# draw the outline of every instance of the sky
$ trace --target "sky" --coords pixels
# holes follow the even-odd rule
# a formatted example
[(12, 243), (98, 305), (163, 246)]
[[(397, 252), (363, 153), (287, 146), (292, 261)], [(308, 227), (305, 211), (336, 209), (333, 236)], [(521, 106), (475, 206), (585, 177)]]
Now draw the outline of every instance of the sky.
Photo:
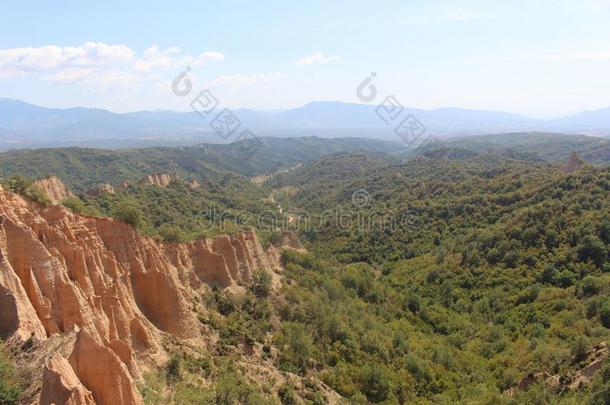
[(360, 102), (355, 91), (363, 80), (374, 72), (374, 85), (382, 95), (394, 95), (404, 106), (426, 109), (449, 107), (505, 111), (540, 118), (551, 118), (610, 106), (610, 0), (436, 1), (347, 1), (331, 0), (309, 1), (187, 1), (173, 2), (147, 1), (0, 1), (0, 97), (14, 98), (49, 107), (93, 106), (119, 112), (146, 110), (189, 110), (189, 98), (172, 93), (172, 80), (189, 67), (188, 78), (197, 90), (210, 89), (225, 107), (270, 110), (293, 108), (315, 101)]

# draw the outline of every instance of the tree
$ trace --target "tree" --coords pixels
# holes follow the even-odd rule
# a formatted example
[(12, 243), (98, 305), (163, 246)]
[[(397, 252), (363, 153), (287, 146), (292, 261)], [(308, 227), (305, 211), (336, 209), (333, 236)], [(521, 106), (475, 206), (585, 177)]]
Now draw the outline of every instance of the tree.
[(380, 402), (386, 400), (391, 393), (390, 377), (380, 365), (374, 364), (367, 364), (362, 369), (360, 375), (360, 389), (366, 396), (369, 401), (374, 402)]
[(585, 261), (590, 260), (594, 262), (598, 267), (602, 267), (605, 262), (607, 258), (607, 250), (605, 245), (597, 236), (593, 235), (587, 235), (579, 245), (577, 248), (578, 257), (580, 261)]
[(250, 286), (250, 290), (259, 298), (266, 298), (270, 294), (271, 290), (272, 276), (267, 271), (259, 270), (254, 272)]
[(310, 359), (314, 353), (315, 348), (312, 340), (307, 330), (304, 325), (295, 323), (285, 323), (278, 339), (279, 345), (285, 347), (279, 357), (280, 369), (297, 373), (302, 374), (308, 369)]
[(409, 293), (405, 301), (405, 307), (410, 311), (413, 313), (418, 313), (421, 309), (421, 300), (419, 296), (417, 294), (413, 293)]
[(167, 224), (165, 224), (159, 228), (159, 234), (163, 239), (163, 241), (167, 242), (176, 243), (183, 242), (186, 238), (184, 234), (180, 228)]
[(610, 303), (606, 302), (601, 308), (599, 312), (599, 315), (600, 321), (604, 327), (609, 328), (610, 328)]

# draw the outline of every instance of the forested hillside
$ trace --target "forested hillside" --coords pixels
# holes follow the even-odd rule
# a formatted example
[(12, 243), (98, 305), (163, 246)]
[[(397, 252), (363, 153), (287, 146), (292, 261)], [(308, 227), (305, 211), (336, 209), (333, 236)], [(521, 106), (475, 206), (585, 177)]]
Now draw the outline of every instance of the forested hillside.
[[(563, 383), (561, 387), (535, 380), (533, 389), (513, 392), (515, 400), (551, 402), (581, 400), (591, 394), (567, 388), (578, 369), (594, 360), (588, 357), (592, 348), (607, 341), (610, 334), (610, 256), (610, 168), (587, 168), (570, 175), (550, 166), (528, 163), (508, 162), (481, 157), (465, 161), (428, 160), (347, 176), (328, 187), (328, 174), (291, 192), (293, 205), (310, 213), (312, 226), (301, 233), (314, 255), (308, 259), (296, 258), (289, 273), (296, 281), (288, 294), (295, 297), (286, 320), (300, 324), (310, 335), (321, 361), (334, 365), (325, 377), (331, 386), (346, 396), (363, 394), (374, 401), (407, 395), (443, 402), (482, 400), (491, 403), (510, 401), (502, 392), (509, 390), (529, 375), (547, 373)], [(353, 200), (354, 193), (366, 193), (366, 200)], [(328, 216), (328, 210), (342, 214)]]
[(260, 146), (255, 145), (253, 151), (239, 143), (227, 145), (209, 144), (187, 147), (163, 147), (139, 149), (112, 150), (80, 148), (68, 148), (21, 150), (0, 153), (0, 177), (7, 177), (14, 174), (19, 174), (31, 178), (39, 178), (52, 174), (57, 176), (75, 191), (85, 191), (102, 183), (117, 185), (124, 181), (134, 182), (151, 173), (168, 173), (180, 175), (185, 178), (208, 179), (215, 180), (224, 177), (227, 172), (249, 177), (271, 173), (294, 166), (300, 163), (316, 159), (329, 154), (348, 151), (365, 150), (391, 153), (401, 149), (400, 144), (393, 142), (353, 138), (324, 139), (316, 137), (305, 137), (301, 138), (261, 138)]
[[(352, 403), (607, 403), (610, 397), (610, 367), (607, 363), (610, 322), (610, 167), (585, 164), (567, 172), (562, 163), (550, 164), (539, 160), (501, 159), (489, 152), (427, 154), (400, 164), (380, 153), (346, 151), (301, 164), (270, 177), (261, 185), (206, 161), (197, 165), (204, 179), (198, 187), (190, 187), (184, 178), (163, 187), (139, 183), (98, 195), (82, 193), (63, 204), (88, 214), (115, 216), (167, 241), (190, 240), (247, 226), (257, 228), (267, 244), (279, 241), (287, 230), (299, 235), (308, 251), (285, 250), (280, 290), (270, 294), (269, 280), (261, 279), (248, 286), (250, 293), (241, 298), (220, 290), (205, 299), (211, 313), (201, 321), (218, 332), (224, 345), (232, 346), (243, 341), (263, 345), (269, 365), (304, 378), (315, 376)], [(158, 376), (148, 380), (143, 392), (186, 389), (169, 381), (161, 369)], [(221, 228), (207, 209), (211, 203), (228, 212)], [(131, 180), (148, 171), (136, 166), (126, 168)], [(297, 400), (290, 386), (279, 396), (283, 402)], [(191, 404), (211, 397), (200, 386)], [(222, 351), (212, 355), (212, 364), (226, 364)], [(69, 176), (71, 170), (60, 161), (55, 169)], [(192, 364), (193, 359), (177, 353), (178, 361)], [(64, 159), (76, 150), (54, 152)], [(303, 400), (320, 403), (314, 392)], [(194, 379), (196, 368), (181, 371)], [(154, 155), (145, 156), (146, 162), (155, 162)], [(247, 214), (251, 222), (239, 221)]]

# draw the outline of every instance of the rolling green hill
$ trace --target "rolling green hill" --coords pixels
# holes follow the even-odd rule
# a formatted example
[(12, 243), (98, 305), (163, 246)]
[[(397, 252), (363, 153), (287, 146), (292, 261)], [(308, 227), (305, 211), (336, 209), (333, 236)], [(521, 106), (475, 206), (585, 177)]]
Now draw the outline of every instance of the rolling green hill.
[(541, 133), (531, 132), (529, 133), (512, 133), (474, 136), (442, 140), (442, 146), (446, 148), (459, 148), (472, 151), (477, 153), (492, 152), (501, 156), (518, 160), (541, 160), (551, 162), (564, 161), (574, 152), (589, 163), (601, 164), (610, 162), (610, 143), (602, 138), (580, 135), (567, 135), (551, 133)]
[(176, 174), (186, 179), (209, 180), (217, 181), (233, 174), (249, 177), (270, 173), (330, 154), (363, 149), (379, 152), (396, 152), (399, 148), (396, 143), (355, 138), (326, 139), (314, 137), (302, 138), (261, 138), (262, 145), (246, 160), (239, 144), (222, 145), (210, 144), (188, 147), (163, 147), (140, 149), (110, 150), (81, 148), (68, 148), (21, 150), (0, 153), (0, 177), (6, 177), (17, 173), (32, 178), (41, 178), (53, 173), (75, 191), (83, 192), (102, 183), (109, 183), (116, 186), (124, 181), (136, 182), (147, 174), (158, 173)]

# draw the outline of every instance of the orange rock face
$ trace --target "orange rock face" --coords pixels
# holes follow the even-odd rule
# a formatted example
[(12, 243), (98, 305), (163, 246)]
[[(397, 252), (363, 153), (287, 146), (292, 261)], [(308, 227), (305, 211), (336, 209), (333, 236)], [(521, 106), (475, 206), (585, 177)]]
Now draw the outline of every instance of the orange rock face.
[(43, 387), (40, 402), (46, 404), (86, 405), (95, 405), (95, 401), (91, 392), (83, 386), (66, 359), (59, 355), (53, 355), (47, 362), (43, 371)]
[(169, 185), (172, 181), (176, 181), (179, 179), (177, 176), (163, 173), (157, 174), (150, 174), (143, 178), (141, 181), (142, 184), (154, 185), (156, 186), (165, 187)]
[(193, 179), (188, 183), (188, 187), (192, 190), (193, 190), (197, 189), (201, 187), (200, 183), (195, 179)]
[(206, 285), (230, 287), (239, 282), (248, 281), (255, 270), (278, 271), (279, 261), (274, 249), (264, 252), (255, 233), (247, 231), (233, 236), (223, 236), (181, 244), (162, 244), (139, 234), (130, 226), (112, 219), (79, 216), (60, 206), (40, 208), (11, 193), (0, 190), (0, 335), (10, 343), (19, 344), (31, 339), (44, 343), (52, 335), (78, 334), (62, 351), (67, 355), (48, 358), (43, 373), (43, 388), (40, 397), (41, 404), (90, 404), (141, 404), (142, 400), (134, 383), (140, 378), (139, 359), (163, 351), (159, 338), (166, 333), (183, 339), (200, 338), (201, 328), (193, 308), (193, 298), (209, 290)]
[(43, 191), (48, 197), (51, 201), (52, 204), (56, 205), (67, 198), (74, 196), (71, 192), (61, 181), (58, 177), (54, 176), (49, 176), (47, 178), (35, 181), (34, 185)]
[(99, 186), (88, 191), (88, 194), (94, 196), (99, 196), (103, 194), (115, 194), (115, 189), (108, 183), (106, 183)]

